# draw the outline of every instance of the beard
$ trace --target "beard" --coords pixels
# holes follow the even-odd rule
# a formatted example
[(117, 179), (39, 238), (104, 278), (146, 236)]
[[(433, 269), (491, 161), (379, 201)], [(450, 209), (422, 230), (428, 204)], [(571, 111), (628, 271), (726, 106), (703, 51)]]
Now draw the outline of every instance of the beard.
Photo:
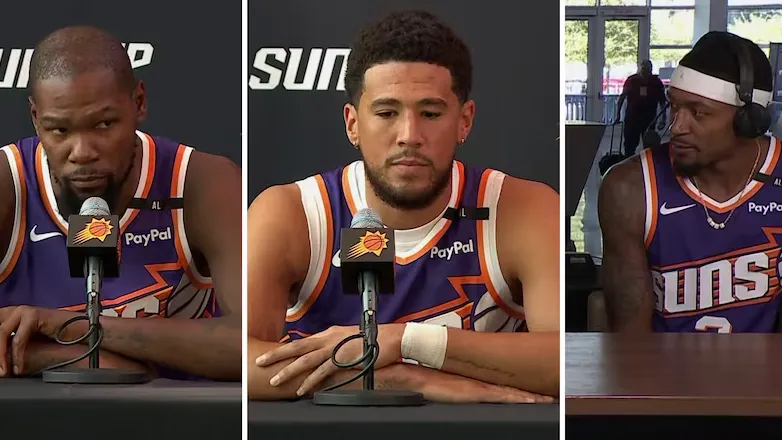
[(135, 156), (135, 149), (127, 169), (118, 179), (113, 175), (107, 176), (107, 181), (105, 189), (100, 193), (97, 194), (81, 195), (75, 190), (69, 178), (58, 178), (53, 176), (53, 181), (60, 187), (60, 196), (58, 204), (61, 215), (66, 218), (71, 215), (78, 215), (83, 204), (86, 200), (92, 197), (98, 197), (106, 201), (109, 208), (110, 213), (116, 213), (118, 199), (122, 188), (127, 181), (134, 167), (136, 154)]
[(691, 178), (697, 175), (704, 167), (703, 165), (695, 163), (682, 163), (674, 159), (673, 164), (674, 171), (679, 175), (683, 177)]
[[(405, 210), (417, 210), (425, 208), (432, 204), (448, 186), (451, 179), (454, 156), (449, 163), (448, 167), (442, 170), (437, 170), (429, 159), (415, 154), (398, 155), (388, 159), (381, 167), (370, 167), (365, 160), (365, 175), (375, 195), (382, 201), (394, 209)], [(393, 162), (404, 157), (408, 157), (426, 161), (429, 168), (432, 172), (427, 186), (422, 190), (416, 190), (404, 187), (395, 186), (391, 183), (387, 173)]]

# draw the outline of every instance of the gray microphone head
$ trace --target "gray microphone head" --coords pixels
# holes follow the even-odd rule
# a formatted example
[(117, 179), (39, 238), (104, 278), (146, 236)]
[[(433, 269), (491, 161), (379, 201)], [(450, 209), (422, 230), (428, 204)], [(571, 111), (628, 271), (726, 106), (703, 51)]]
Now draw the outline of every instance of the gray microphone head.
[(361, 209), (356, 213), (351, 222), (351, 228), (385, 228), (379, 217), (375, 212), (368, 208), (363, 208), (365, 209)]
[(83, 203), (80, 210), (79, 215), (92, 216), (111, 216), (110, 211), (107, 202), (103, 199), (99, 197), (91, 197), (86, 200)]

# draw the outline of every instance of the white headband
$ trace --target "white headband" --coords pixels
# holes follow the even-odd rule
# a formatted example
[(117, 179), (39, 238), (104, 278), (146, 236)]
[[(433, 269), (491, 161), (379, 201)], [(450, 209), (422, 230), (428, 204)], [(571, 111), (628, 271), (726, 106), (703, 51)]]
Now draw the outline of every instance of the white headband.
[[(701, 96), (720, 102), (739, 107), (744, 105), (740, 99), (737, 90), (737, 85), (731, 82), (718, 78), (710, 76), (685, 66), (679, 65), (675, 70), (669, 84), (672, 87)], [(769, 91), (754, 89), (752, 101), (764, 107), (768, 106), (772, 98), (772, 93)]]

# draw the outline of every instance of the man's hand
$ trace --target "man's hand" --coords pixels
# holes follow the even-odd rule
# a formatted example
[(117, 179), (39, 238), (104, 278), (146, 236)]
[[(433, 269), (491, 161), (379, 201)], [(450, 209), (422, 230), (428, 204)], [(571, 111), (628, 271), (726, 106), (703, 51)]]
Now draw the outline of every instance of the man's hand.
[[(24, 352), (28, 342), (34, 335), (41, 333), (42, 325), (38, 309), (28, 306), (8, 306), (0, 309), (0, 376), (11, 376), (11, 366), (13, 366), (13, 374), (17, 375), (24, 371)], [(9, 341), (10, 343), (10, 354), (9, 351)]]
[[(74, 313), (50, 310), (28, 306), (8, 306), (0, 309), (0, 377), (7, 377), (27, 375), (47, 367), (76, 358), (83, 354), (88, 348), (80, 344), (68, 346), (47, 339), (54, 339), (57, 328), (54, 321), (50, 321), (58, 312), (68, 319), (79, 315)], [(147, 365), (110, 352), (106, 350), (100, 350), (101, 368), (113, 368), (153, 373)], [(84, 359), (71, 365), (71, 367), (87, 367), (88, 360)], [(61, 334), (63, 341), (70, 341), (84, 336), (70, 337)]]
[[(341, 369), (332, 362), (331, 357), (334, 349), (342, 340), (359, 332), (359, 328), (355, 326), (348, 327), (334, 326), (323, 332), (285, 344), (260, 356), (256, 360), (256, 365), (262, 367), (295, 357), (296, 359), (277, 373), (270, 381), (271, 386), (280, 386), (290, 379), (310, 370), (314, 370), (304, 381), (297, 391), (297, 395), (301, 396), (309, 393), (325, 380)], [(404, 329), (404, 324), (387, 324), (378, 326), (378, 334), (377, 341), (380, 348), (379, 356), (373, 368), (380, 369), (397, 361), (401, 356), (401, 340)], [(356, 338), (342, 346), (336, 356), (336, 360), (341, 363), (349, 363), (358, 360), (363, 354), (363, 338)], [(354, 368), (362, 368), (361, 364)]]

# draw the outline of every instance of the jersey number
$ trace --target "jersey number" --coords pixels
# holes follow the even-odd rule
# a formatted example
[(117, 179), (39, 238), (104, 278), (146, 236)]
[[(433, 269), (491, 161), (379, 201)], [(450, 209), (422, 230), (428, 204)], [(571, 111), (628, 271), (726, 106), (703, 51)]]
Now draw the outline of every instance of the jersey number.
[(709, 316), (702, 316), (696, 323), (694, 328), (698, 331), (704, 331), (717, 330), (717, 333), (732, 333), (732, 326), (728, 319), (723, 317)]

